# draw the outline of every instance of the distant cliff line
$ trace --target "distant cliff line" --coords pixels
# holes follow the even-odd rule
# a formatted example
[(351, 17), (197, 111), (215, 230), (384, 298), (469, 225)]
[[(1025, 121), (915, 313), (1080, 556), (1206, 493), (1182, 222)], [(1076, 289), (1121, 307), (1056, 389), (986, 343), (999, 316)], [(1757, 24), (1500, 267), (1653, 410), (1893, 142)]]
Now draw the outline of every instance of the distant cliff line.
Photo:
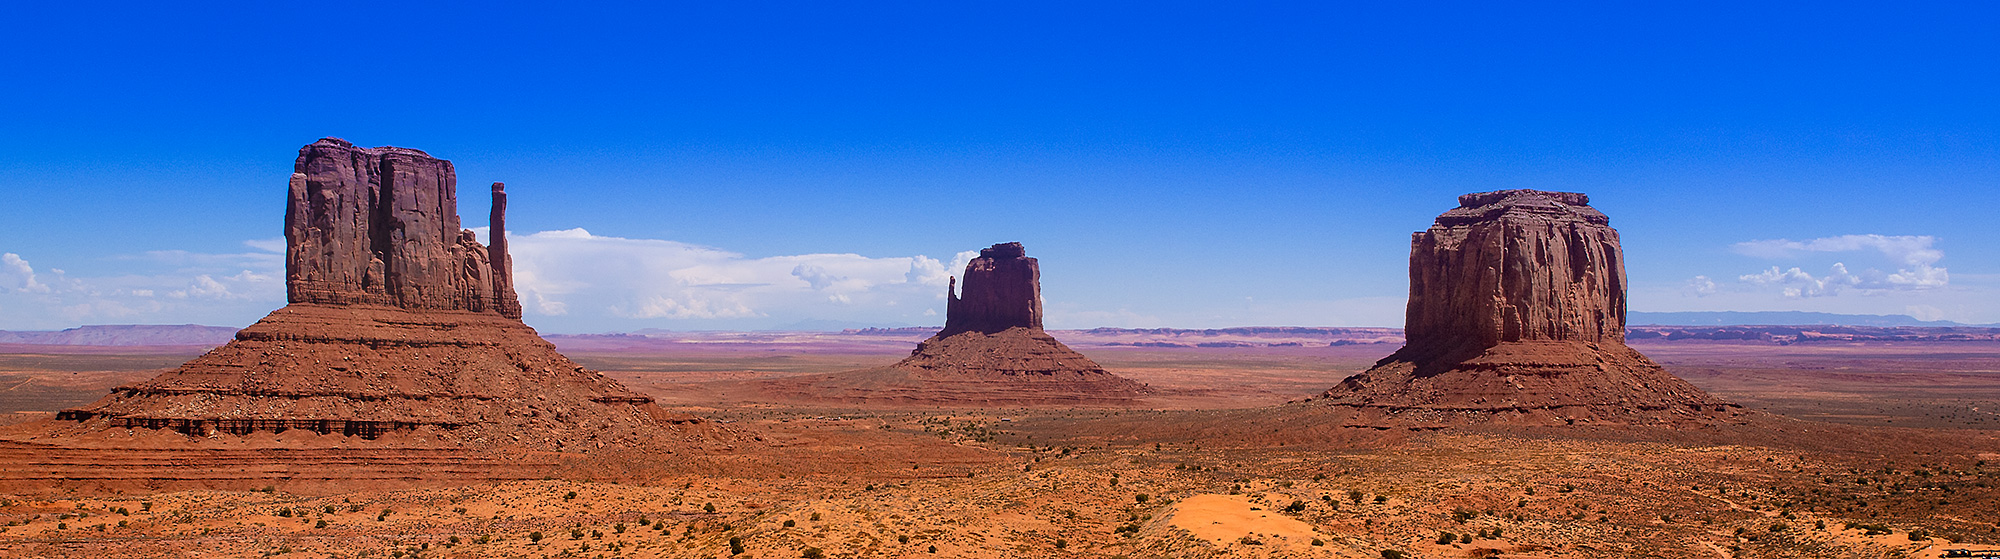
[[(1150, 347), (1173, 348), (1279, 347), (1403, 343), (1403, 331), (1395, 328), (1303, 327), (1273, 326), (1206, 329), (1146, 328), (1102, 328), (1049, 331), (1064, 342), (1086, 347)], [(1872, 326), (1827, 324), (1807, 325), (1675, 325), (1639, 324), (1627, 327), (1627, 339), (1634, 342), (1699, 340), (1792, 343), (1827, 341), (2000, 341), (2000, 328), (1984, 326)], [(55, 331), (0, 331), (0, 345), (87, 346), (110, 347), (156, 346), (215, 347), (234, 339), (237, 328), (194, 325), (94, 325)], [(651, 329), (632, 333), (545, 335), (550, 341), (623, 340), (728, 340), (757, 344), (764, 338), (824, 337), (863, 340), (922, 339), (938, 332), (942, 327), (849, 328), (841, 331), (681, 332)]]

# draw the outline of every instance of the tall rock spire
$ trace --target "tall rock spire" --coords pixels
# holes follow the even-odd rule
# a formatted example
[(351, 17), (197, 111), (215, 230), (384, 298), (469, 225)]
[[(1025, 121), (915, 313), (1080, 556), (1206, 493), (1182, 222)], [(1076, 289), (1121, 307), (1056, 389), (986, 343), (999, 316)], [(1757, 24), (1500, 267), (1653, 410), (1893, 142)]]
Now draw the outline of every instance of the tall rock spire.
[(492, 198), (489, 225), (489, 247), (488, 254), (491, 268), (492, 288), (496, 309), (502, 316), (520, 319), (523, 313), (512, 283), (512, 263), (509, 251), (505, 219), (507, 200), (504, 183), (496, 182), (492, 184)]

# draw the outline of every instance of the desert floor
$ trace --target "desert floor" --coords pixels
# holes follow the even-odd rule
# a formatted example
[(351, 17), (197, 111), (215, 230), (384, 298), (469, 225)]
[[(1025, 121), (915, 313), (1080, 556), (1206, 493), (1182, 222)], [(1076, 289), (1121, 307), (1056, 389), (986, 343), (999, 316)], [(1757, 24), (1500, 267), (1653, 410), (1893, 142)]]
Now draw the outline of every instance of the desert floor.
[[(2000, 420), (2000, 344), (1664, 342), (1634, 346), (1706, 390), (1769, 415), (1770, 437), (1597, 428), (1584, 429), (1391, 433), (1360, 440), (1278, 446), (1252, 439), (1172, 440), (1104, 426), (1168, 423), (1209, 410), (1278, 405), (1317, 393), (1393, 350), (1394, 344), (1250, 348), (1078, 348), (1109, 369), (1164, 390), (1149, 409), (847, 409), (698, 399), (700, 382), (828, 372), (893, 363), (910, 347), (898, 342), (854, 345), (758, 344), (672, 349), (564, 347), (566, 354), (676, 408), (763, 439), (718, 457), (682, 457), (645, 468), (646, 456), (581, 459), (546, 479), (385, 487), (303, 486), (275, 479), (266, 487), (162, 491), (53, 484), (45, 490), (0, 496), (0, 555), (27, 557), (1384, 557), (1391, 551), (1410, 557), (1936, 557), (1953, 548), (2000, 549)], [(0, 412), (31, 422), (199, 354), (191, 348), (79, 349), (36, 354), (16, 345), (0, 356)]]

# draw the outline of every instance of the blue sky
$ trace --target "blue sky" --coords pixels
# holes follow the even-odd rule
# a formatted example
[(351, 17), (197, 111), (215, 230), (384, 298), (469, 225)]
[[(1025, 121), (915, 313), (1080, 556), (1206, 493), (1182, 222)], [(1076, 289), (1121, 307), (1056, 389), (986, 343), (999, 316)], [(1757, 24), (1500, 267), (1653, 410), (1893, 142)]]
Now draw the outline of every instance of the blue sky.
[(1010, 3), (891, 3), (865, 7), (762, 3), (566, 8), (503, 4), (363, 6), (18, 5), (0, 25), (0, 104), (0, 329), (115, 323), (246, 324), (283, 303), (280, 231), (285, 180), (297, 148), (322, 136), (423, 149), (457, 164), (467, 226), (484, 224), (483, 185), (508, 182), (517, 251), (532, 252), (528, 322), (547, 331), (764, 328), (811, 320), (875, 324), (941, 324), (941, 282), (969, 249), (1021, 240), (1043, 263), (1050, 326), (1399, 325), (1409, 237), (1466, 192), (1523, 187), (1587, 192), (1625, 236), (1634, 310), (1811, 310), (2000, 323), (2000, 63), (1991, 4), (1716, 3), (1488, 5), (1193, 4), (1103, 5)]

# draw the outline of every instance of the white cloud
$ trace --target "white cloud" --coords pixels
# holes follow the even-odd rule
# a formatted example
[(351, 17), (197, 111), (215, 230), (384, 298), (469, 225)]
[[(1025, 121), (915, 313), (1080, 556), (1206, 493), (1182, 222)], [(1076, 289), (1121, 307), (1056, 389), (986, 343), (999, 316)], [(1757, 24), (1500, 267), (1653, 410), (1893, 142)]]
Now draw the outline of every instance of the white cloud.
[(39, 282), (31, 265), (15, 253), (0, 254), (0, 274), (7, 282), (6, 287), (25, 293), (47, 293), (51, 290), (47, 285)]
[(1941, 250), (1934, 248), (1935, 238), (1930, 236), (1888, 236), (1870, 234), (1819, 238), (1806, 241), (1794, 241), (1786, 239), (1749, 241), (1733, 245), (1732, 250), (1742, 255), (1766, 258), (1797, 258), (1816, 253), (1877, 252), (1899, 268), (1889, 273), (1871, 267), (1854, 273), (1844, 262), (1834, 262), (1827, 274), (1815, 276), (1799, 267), (1784, 269), (1778, 266), (1753, 274), (1740, 275), (1738, 280), (1746, 284), (1777, 287), (1788, 298), (1834, 296), (1851, 289), (1866, 292), (1924, 290), (1944, 287), (1949, 284), (1949, 273), (1945, 268), (1934, 266), (1945, 257)]
[(287, 240), (283, 237), (276, 237), (268, 239), (248, 240), (243, 242), (244, 245), (261, 251), (282, 254), (287, 253)]
[(0, 317), (0, 329), (58, 328), (97, 323), (200, 323), (218, 325), (244, 325), (285, 302), (283, 255), (266, 252), (219, 254), (174, 250), (112, 256), (106, 259), (117, 264), (117, 274), (72, 277), (59, 269), (35, 270), (26, 259), (12, 253), (0, 254), (0, 300), (10, 311)]
[(1735, 252), (1748, 256), (1771, 258), (1793, 258), (1805, 253), (1824, 252), (1849, 252), (1875, 250), (1903, 265), (1918, 266), (1934, 264), (1943, 258), (1943, 252), (1932, 247), (1936, 239), (1931, 236), (1891, 236), (1868, 234), (1818, 238), (1806, 241), (1794, 241), (1786, 239), (1748, 241), (1735, 244), (1732, 248)]
[(1697, 275), (1686, 282), (1683, 288), (1683, 294), (1699, 297), (1703, 297), (1712, 295), (1718, 292), (1718, 285), (1711, 279), (1704, 275)]
[(597, 236), (581, 228), (510, 236), (509, 245), (514, 261), (516, 287), (531, 315), (564, 316), (586, 321), (592, 318), (652, 319), (753, 319), (796, 320), (838, 317), (845, 320), (930, 323), (926, 313), (941, 298), (948, 276), (944, 264), (925, 255), (877, 258), (851, 254), (813, 254), (751, 258), (739, 253), (673, 241)]

